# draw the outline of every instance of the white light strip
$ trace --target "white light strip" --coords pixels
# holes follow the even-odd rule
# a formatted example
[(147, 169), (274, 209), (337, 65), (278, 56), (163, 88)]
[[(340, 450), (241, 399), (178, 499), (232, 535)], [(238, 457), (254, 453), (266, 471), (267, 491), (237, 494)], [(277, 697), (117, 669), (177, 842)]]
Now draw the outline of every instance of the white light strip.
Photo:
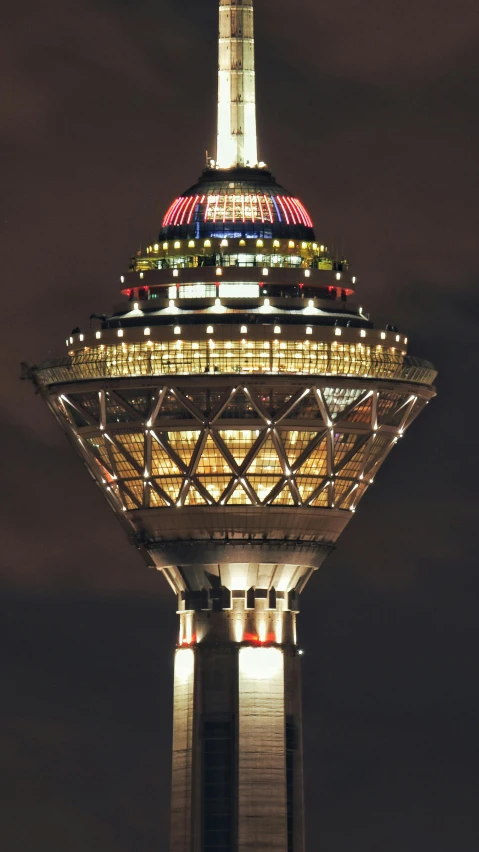
[(252, 850), (268, 849), (272, 852), (281, 852), (287, 848), (286, 811), (285, 703), (284, 696), (284, 659), (282, 650), (274, 648), (255, 648), (247, 647), (239, 650), (239, 686), (238, 813), (238, 848)]

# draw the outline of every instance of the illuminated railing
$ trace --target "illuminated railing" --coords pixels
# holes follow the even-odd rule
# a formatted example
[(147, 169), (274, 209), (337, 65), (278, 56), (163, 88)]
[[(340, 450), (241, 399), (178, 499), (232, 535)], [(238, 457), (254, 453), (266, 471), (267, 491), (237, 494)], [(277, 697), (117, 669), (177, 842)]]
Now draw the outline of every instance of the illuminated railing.
[(80, 380), (165, 375), (213, 374), (285, 375), (315, 375), (378, 378), (431, 385), (437, 373), (429, 362), (361, 344), (300, 341), (180, 341), (109, 345), (104, 345), (43, 363), (34, 373), (43, 386)]

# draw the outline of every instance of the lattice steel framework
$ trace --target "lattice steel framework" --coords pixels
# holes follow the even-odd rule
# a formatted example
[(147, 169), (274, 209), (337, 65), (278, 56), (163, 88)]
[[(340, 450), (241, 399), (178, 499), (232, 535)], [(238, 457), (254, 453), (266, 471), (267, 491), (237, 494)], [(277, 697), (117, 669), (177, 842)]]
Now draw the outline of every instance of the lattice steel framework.
[(228, 385), (210, 378), (207, 389), (176, 386), (164, 381), (152, 386), (125, 383), (87, 391), (75, 385), (49, 397), (50, 403), (72, 435), (103, 489), (123, 512), (167, 506), (303, 506), (354, 510), (389, 452), (423, 407), (429, 396), (424, 390), (405, 385), (378, 387), (372, 383), (344, 382), (338, 386), (321, 380), (292, 390), (280, 378), (262, 386), (257, 383)]

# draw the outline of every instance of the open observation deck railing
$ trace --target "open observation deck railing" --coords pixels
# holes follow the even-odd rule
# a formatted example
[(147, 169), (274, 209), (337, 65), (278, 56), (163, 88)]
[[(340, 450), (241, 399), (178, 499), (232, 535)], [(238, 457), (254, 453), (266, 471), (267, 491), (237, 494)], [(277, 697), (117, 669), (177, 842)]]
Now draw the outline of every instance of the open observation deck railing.
[(278, 349), (257, 342), (253, 349), (233, 345), (229, 348), (208, 345), (209, 341), (195, 344), (131, 344), (97, 347), (45, 362), (33, 370), (38, 382), (44, 387), (71, 382), (131, 377), (150, 377), (168, 375), (196, 375), (201, 374), (295, 376), (306, 375), (380, 379), (432, 385), (437, 374), (432, 364), (426, 361), (397, 353), (382, 352), (364, 347), (358, 352), (358, 347), (342, 344), (340, 349), (332, 344), (318, 344), (316, 350), (290, 341), (284, 348)]

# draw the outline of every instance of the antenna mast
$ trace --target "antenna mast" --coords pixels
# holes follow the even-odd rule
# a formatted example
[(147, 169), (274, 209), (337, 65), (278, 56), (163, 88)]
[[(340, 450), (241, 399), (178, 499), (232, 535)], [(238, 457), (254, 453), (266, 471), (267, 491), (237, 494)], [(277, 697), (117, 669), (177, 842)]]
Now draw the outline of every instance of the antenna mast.
[(217, 166), (225, 169), (244, 166), (255, 167), (258, 161), (257, 146), (254, 38), (254, 17), (253, 0), (219, 0), (219, 56)]

